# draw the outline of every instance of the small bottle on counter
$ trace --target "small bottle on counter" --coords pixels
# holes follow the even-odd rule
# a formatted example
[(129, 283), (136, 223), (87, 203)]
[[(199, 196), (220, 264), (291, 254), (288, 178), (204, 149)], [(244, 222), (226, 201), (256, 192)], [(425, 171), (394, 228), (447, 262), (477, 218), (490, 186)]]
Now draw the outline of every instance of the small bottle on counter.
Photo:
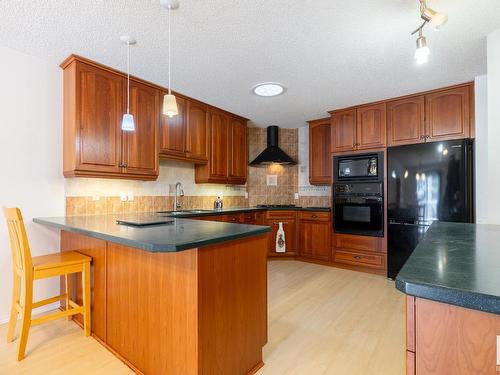
[(214, 202), (214, 209), (222, 209), (223, 207), (223, 201), (219, 195), (216, 200)]

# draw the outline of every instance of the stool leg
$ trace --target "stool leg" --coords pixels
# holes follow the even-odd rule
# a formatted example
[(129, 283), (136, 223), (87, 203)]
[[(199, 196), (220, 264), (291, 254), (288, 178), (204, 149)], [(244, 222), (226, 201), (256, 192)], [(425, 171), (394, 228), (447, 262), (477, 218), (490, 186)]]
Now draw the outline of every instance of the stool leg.
[(84, 318), (84, 333), (86, 337), (90, 336), (91, 330), (91, 302), (90, 269), (90, 262), (86, 262), (84, 266), (82, 274), (83, 294)]
[[(73, 274), (66, 274), (65, 277), (65, 285), (66, 301), (65, 299), (66, 306), (66, 310), (69, 310), (71, 307), (69, 302), (71, 299), (72, 287), (71, 283), (72, 283)], [(68, 321), (72, 319), (72, 316), (67, 316), (67, 319)]]
[(16, 306), (20, 301), (20, 293), (21, 287), (20, 278), (14, 270), (13, 283), (13, 287), (11, 307), (9, 323), (8, 324), (7, 339), (7, 343), (13, 342), (18, 313)]
[(23, 285), (24, 289), (24, 295), (22, 304), (21, 319), (21, 330), (18, 351), (17, 358), (20, 362), (25, 356), (25, 351), (29, 332), (31, 321), (32, 308), (33, 286), (33, 279), (25, 276), (22, 280)]

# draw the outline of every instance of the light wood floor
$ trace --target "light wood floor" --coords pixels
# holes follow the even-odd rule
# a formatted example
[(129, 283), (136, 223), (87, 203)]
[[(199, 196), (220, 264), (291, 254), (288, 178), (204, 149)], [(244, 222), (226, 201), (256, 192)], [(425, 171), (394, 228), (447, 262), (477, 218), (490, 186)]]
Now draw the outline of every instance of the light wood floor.
[[(264, 350), (265, 366), (257, 375), (380, 375), (403, 375), (405, 371), (404, 364), (405, 333), (404, 298), (394, 287), (393, 282), (377, 276), (294, 261), (271, 261), (269, 265), (269, 341)], [(115, 374), (134, 374), (94, 339), (83, 337), (81, 329), (71, 322), (61, 320), (31, 328), (27, 349), (27, 358), (20, 363), (15, 360), (17, 341), (11, 344), (5, 344), (6, 326), (0, 326), (0, 374)]]

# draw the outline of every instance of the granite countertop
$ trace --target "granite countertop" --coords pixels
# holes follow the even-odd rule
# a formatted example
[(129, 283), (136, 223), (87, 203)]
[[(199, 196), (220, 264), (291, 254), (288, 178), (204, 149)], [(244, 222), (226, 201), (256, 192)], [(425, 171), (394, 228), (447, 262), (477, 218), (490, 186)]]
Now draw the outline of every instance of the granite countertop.
[(396, 285), (397, 289), (409, 295), (454, 305), (496, 314), (500, 314), (500, 226), (475, 224), (434, 222), (396, 278)]
[(269, 227), (263, 226), (206, 221), (175, 218), (172, 223), (140, 227), (116, 224), (117, 219), (137, 220), (165, 218), (161, 215), (144, 213), (142, 214), (121, 214), (66, 217), (38, 218), (33, 219), (34, 223), (55, 227), (70, 232), (76, 233), (152, 252), (175, 252), (189, 249), (266, 233), (271, 231)]
[(175, 214), (170, 211), (163, 211), (158, 213), (167, 216), (183, 218), (218, 215), (238, 213), (248, 212), (263, 211), (273, 210), (284, 211), (313, 211), (330, 212), (332, 208), (328, 207), (261, 207), (238, 207), (234, 208), (215, 209), (211, 210), (203, 209), (197, 210), (195, 209), (191, 210), (179, 211)]

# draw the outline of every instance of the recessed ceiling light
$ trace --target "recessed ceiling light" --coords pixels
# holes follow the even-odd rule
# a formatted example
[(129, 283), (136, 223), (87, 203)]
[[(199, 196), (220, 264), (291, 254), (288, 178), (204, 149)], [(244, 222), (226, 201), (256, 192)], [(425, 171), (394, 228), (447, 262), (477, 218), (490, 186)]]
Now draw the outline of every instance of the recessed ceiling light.
[(272, 82), (264, 82), (266, 83), (261, 83), (253, 87), (253, 93), (258, 96), (265, 97), (270, 97), (277, 96), (283, 94), (286, 90), (284, 86), (278, 83)]

